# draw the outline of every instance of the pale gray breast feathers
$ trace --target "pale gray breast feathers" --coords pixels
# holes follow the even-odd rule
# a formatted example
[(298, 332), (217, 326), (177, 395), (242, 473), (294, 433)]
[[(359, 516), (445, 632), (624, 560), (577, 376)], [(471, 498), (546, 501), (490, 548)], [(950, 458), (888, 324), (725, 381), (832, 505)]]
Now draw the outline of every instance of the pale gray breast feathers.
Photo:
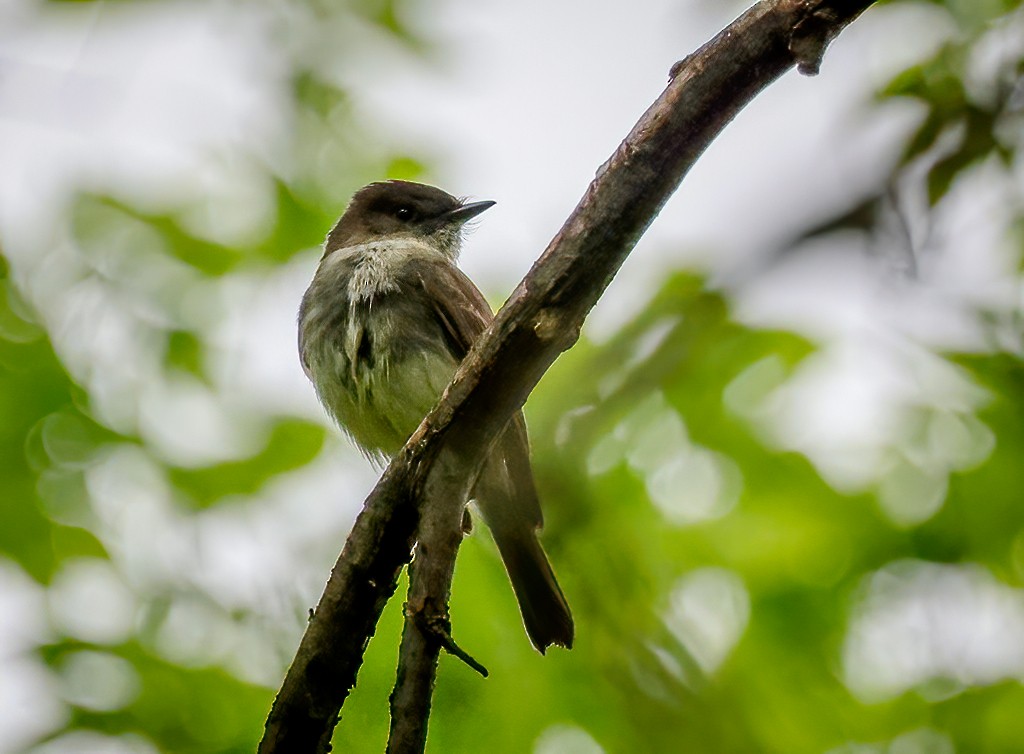
[(371, 455), (395, 452), (433, 405), (458, 364), (444, 348), (424, 302), (417, 277), (407, 271), (415, 260), (432, 259), (439, 253), (422, 242), (410, 241), (365, 244), (337, 250), (324, 259), (302, 301), (299, 316), (299, 346), (301, 361), (322, 402), (341, 426)]

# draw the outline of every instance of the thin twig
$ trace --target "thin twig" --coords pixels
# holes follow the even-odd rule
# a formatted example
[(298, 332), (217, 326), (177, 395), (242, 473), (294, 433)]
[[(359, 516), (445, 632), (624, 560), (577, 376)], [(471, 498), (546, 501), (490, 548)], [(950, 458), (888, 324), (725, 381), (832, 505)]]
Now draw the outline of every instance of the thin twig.
[[(260, 753), (326, 752), (340, 708), (351, 688), (382, 609), (395, 590), (400, 569), (409, 561), (426, 479), (442, 448), (451, 460), (443, 465), (467, 478), (492, 439), (500, 432), (560, 352), (574, 344), (583, 321), (640, 236), (699, 156), (736, 113), (767, 85), (795, 64), (808, 73), (815, 71), (827, 43), (874, 0), (764, 0), (753, 7), (677, 68), (668, 86), (601, 169), (574, 212), (466, 358), (441, 401), (389, 467), (365, 503), (310, 622), (270, 714)], [(423, 663), (436, 664), (437, 651), (421, 653)], [(426, 496), (427, 506), (444, 505), (445, 497)], [(462, 501), (447, 499), (449, 506), (461, 510)], [(449, 574), (450, 566), (439, 564), (430, 567)], [(425, 723), (429, 700), (419, 706)], [(453, 490), (459, 484), (440, 485), (437, 490)], [(436, 605), (443, 611), (447, 590)], [(461, 519), (454, 516), (453, 532)]]
[(434, 615), (428, 616), (420, 612), (412, 616), (417, 623), (421, 631), (433, 637), (446, 652), (460, 660), (483, 677), (487, 678), (489, 673), (485, 666), (457, 644), (451, 634), (451, 624), (449, 615)]

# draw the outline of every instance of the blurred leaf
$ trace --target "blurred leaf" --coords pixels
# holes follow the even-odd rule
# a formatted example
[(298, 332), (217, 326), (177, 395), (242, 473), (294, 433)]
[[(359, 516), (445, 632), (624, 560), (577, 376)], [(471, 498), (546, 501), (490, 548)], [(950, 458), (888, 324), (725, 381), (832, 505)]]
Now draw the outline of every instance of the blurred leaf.
[(298, 72), (294, 78), (293, 85), (296, 98), (298, 102), (309, 108), (323, 119), (332, 115), (336, 109), (346, 103), (345, 93), (337, 87), (323, 80), (317, 72), (308, 69)]
[[(168, 662), (133, 642), (113, 649), (116, 655), (128, 660), (138, 679), (139, 689), (126, 707), (107, 712), (74, 707), (70, 726), (112, 733), (143, 731), (162, 751), (187, 751), (231, 754), (254, 751), (261, 735), (263, 719), (273, 697), (270, 690), (243, 682), (219, 668), (190, 667)], [(65, 642), (46, 647), (43, 654), (51, 665), (60, 666), (64, 657), (90, 647), (77, 642)]]
[(182, 330), (172, 330), (167, 335), (167, 345), (164, 360), (165, 366), (180, 369), (205, 381), (206, 376), (204, 366), (204, 345), (196, 333)]
[[(28, 313), (29, 307), (22, 299), (17, 289), (0, 274), (0, 338), (9, 342), (24, 343), (38, 339), (44, 335), (43, 329), (35, 322), (33, 317)], [(0, 264), (4, 258), (0, 255)]]
[[(80, 462), (104, 442), (120, 438), (97, 424), (74, 408), (74, 386), (46, 338), (39, 335), (29, 340), (10, 340), (4, 330), (0, 330), (0, 429), (0, 552), (16, 561), (39, 582), (47, 583), (61, 560), (84, 552), (102, 550), (92, 535), (59, 526), (44, 511), (38, 492), (42, 473), (56, 464)], [(15, 317), (6, 299), (0, 298), (0, 322)]]
[(269, 237), (254, 250), (257, 255), (275, 263), (285, 262), (296, 254), (322, 244), (332, 223), (336, 218), (322, 209), (310, 205), (299, 198), (290, 186), (275, 178), (277, 217), (273, 230)]
[(98, 236), (102, 240), (105, 234), (117, 231), (110, 226), (122, 219), (136, 221), (147, 227), (162, 244), (161, 251), (207, 275), (218, 276), (225, 274), (241, 261), (242, 253), (218, 244), (199, 239), (184, 230), (176, 218), (168, 214), (150, 213), (135, 209), (121, 202), (108, 197), (85, 195), (80, 197), (73, 211), (73, 230), (80, 242), (88, 243), (90, 239)]
[(880, 93), (881, 98), (910, 97), (920, 100), (928, 109), (927, 115), (909, 142), (903, 154), (903, 162), (907, 163), (931, 149), (941, 134), (963, 120), (967, 106), (967, 98), (962, 78), (954, 68), (962, 66), (963, 51), (952, 45), (947, 45), (938, 51), (931, 60), (898, 74)]
[(910, 68), (896, 75), (880, 92), (882, 98), (899, 97), (913, 97), (921, 100), (931, 107), (944, 113), (955, 113), (962, 110), (966, 101), (963, 80), (951, 69), (952, 48), (947, 46), (938, 52), (934, 58), (927, 62)]
[(415, 30), (407, 24), (401, 12), (402, 0), (353, 0), (352, 6), (358, 13), (414, 48), (420, 49), (424, 47)]
[(53, 526), (51, 535), (53, 550), (66, 560), (81, 558), (97, 558), (108, 559), (109, 555), (106, 548), (92, 532), (84, 528), (67, 526)]
[(922, 536), (941, 537), (946, 544), (941, 559), (989, 563), (1002, 578), (1024, 587), (1024, 573), (1015, 573), (1013, 566), (1013, 551), (1016, 539), (1024, 529), (1024, 509), (1020, 506), (1021, 459), (1024, 455), (1024, 361), (1014, 355), (1002, 353), (989, 355), (961, 356), (955, 360), (971, 372), (979, 382), (992, 392), (992, 400), (979, 414), (979, 419), (991, 428), (998, 440), (990, 458), (976, 468), (953, 478), (947, 503), (939, 515), (922, 528)]
[(386, 168), (385, 175), (387, 179), (414, 181), (422, 180), (423, 176), (426, 171), (426, 167), (420, 162), (411, 157), (405, 156), (402, 156), (393, 158)]
[(197, 507), (207, 507), (230, 495), (245, 495), (255, 493), (272, 477), (298, 468), (308, 463), (320, 453), (325, 437), (325, 429), (320, 425), (296, 419), (280, 419), (274, 422), (264, 446), (257, 454), (242, 460), (222, 463), (198, 469), (172, 468), (168, 470), (169, 477), (175, 486), (187, 496)]
[(928, 176), (928, 194), (930, 203), (934, 205), (947, 193), (953, 181), (975, 163), (990, 154), (998, 151), (994, 135), (994, 115), (969, 106), (964, 113), (964, 133), (959, 145), (955, 151), (937, 162), (931, 169)]

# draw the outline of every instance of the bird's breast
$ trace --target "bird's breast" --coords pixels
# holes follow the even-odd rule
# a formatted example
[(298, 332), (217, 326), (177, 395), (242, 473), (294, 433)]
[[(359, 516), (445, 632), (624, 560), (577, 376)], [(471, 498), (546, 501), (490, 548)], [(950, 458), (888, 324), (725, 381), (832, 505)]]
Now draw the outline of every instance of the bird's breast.
[(412, 293), (413, 282), (403, 270), (410, 259), (423, 254), (422, 248), (412, 245), (365, 244), (340, 256), (337, 251), (323, 260), (300, 308), (300, 350), (303, 363), (323, 404), (342, 427), (371, 455), (395, 453), (431, 408), (458, 366), (441, 342), (431, 314), (421, 297)]

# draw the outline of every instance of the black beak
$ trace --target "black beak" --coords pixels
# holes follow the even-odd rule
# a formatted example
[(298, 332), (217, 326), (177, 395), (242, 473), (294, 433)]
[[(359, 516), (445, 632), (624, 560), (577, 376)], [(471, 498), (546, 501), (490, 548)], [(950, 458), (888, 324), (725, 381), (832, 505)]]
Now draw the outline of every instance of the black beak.
[(464, 204), (444, 214), (442, 217), (445, 223), (450, 223), (461, 224), (475, 217), (496, 204), (496, 202), (491, 200), (480, 201)]

